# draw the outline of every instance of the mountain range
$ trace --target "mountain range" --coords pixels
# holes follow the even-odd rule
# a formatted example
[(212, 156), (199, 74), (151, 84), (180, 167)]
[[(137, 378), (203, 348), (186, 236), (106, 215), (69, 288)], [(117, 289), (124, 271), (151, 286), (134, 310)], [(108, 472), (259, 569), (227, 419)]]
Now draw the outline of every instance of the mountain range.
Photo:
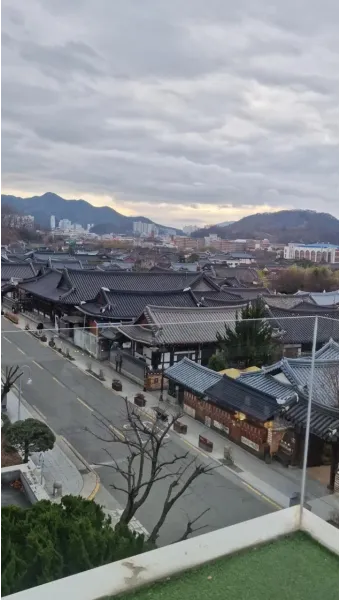
[[(49, 229), (51, 214), (55, 215), (57, 224), (62, 219), (68, 219), (73, 223), (78, 223), (86, 228), (87, 224), (93, 224), (92, 232), (100, 234), (111, 233), (131, 233), (133, 230), (133, 221), (139, 221), (150, 223), (154, 223), (159, 229), (161, 233), (169, 228), (158, 224), (143, 216), (129, 217), (122, 214), (107, 206), (100, 207), (96, 207), (81, 199), (77, 200), (67, 200), (54, 193), (49, 192), (39, 196), (34, 196), (27, 198), (23, 198), (11, 195), (1, 195), (1, 200), (2, 206), (8, 206), (23, 214), (34, 216), (35, 222), (43, 228)], [(182, 233), (180, 229), (170, 228), (178, 233)]]
[(333, 216), (327, 213), (321, 213), (309, 210), (284, 210), (272, 213), (260, 213), (248, 216), (226, 226), (216, 225), (198, 230), (194, 232), (193, 237), (203, 237), (214, 233), (225, 239), (267, 239), (272, 242), (283, 243), (295, 242), (300, 243), (310, 243), (325, 242), (339, 245), (339, 221)]

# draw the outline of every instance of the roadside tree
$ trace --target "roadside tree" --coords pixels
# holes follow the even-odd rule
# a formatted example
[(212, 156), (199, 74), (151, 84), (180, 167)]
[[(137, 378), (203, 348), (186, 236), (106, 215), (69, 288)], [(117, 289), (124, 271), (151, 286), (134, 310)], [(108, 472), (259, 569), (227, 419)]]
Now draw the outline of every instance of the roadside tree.
[(43, 452), (53, 448), (55, 441), (55, 436), (46, 424), (38, 420), (31, 418), (28, 419), (17, 421), (9, 426), (6, 432), (6, 441), (8, 445), (13, 447), (18, 451), (22, 453), (24, 457), (24, 463), (28, 463), (29, 455), (35, 452)]
[(9, 367), (7, 366), (3, 375), (2, 374), (1, 383), (2, 384), (1, 391), (1, 404), (2, 408), (6, 408), (6, 404), (7, 394), (9, 393), (13, 386), (23, 373), (20, 370), (19, 366), (15, 366)]
[[(159, 481), (167, 480), (169, 484), (164, 498), (160, 503), (160, 511), (147, 541), (156, 544), (160, 531), (166, 520), (168, 513), (196, 479), (211, 472), (216, 466), (203, 464), (195, 455), (192, 459), (189, 452), (178, 455), (172, 454), (164, 451), (166, 447), (170, 431), (180, 418), (180, 414), (170, 417), (166, 423), (162, 422), (158, 419), (154, 421), (144, 421), (139, 410), (126, 400), (125, 407), (127, 422), (124, 430), (120, 431), (116, 428), (112, 429), (112, 424), (101, 420), (106, 432), (104, 437), (94, 434), (96, 438), (106, 443), (120, 444), (126, 447), (127, 453), (126, 460), (117, 462), (114, 451), (105, 450), (110, 458), (111, 464), (104, 463), (108, 468), (112, 468), (115, 473), (111, 486), (115, 490), (122, 492), (126, 495), (126, 502), (120, 520), (120, 524), (128, 525), (137, 512), (148, 500), (151, 493)], [(194, 524), (208, 511), (206, 510), (189, 520), (180, 540), (184, 540), (192, 533), (204, 527), (194, 527)]]

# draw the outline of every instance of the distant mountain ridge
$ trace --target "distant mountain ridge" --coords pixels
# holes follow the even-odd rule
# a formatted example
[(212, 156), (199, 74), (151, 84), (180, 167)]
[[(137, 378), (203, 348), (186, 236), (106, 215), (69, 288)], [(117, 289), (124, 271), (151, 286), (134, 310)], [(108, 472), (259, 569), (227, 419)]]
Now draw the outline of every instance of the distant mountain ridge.
[(296, 242), (299, 243), (307, 243), (326, 242), (334, 244), (339, 244), (339, 220), (327, 213), (321, 213), (309, 210), (285, 210), (272, 213), (259, 213), (245, 217), (236, 222), (225, 227), (217, 225), (195, 231), (192, 237), (203, 237), (213, 233), (217, 234), (224, 239), (267, 239), (273, 242), (282, 243)]
[(94, 224), (94, 232), (103, 233), (131, 233), (133, 229), (133, 221), (140, 221), (148, 223), (153, 223), (161, 230), (172, 229), (177, 232), (181, 233), (181, 230), (155, 223), (148, 218), (142, 216), (128, 217), (107, 206), (100, 207), (96, 207), (81, 199), (77, 200), (67, 200), (54, 193), (49, 192), (39, 196), (34, 196), (27, 198), (23, 198), (11, 195), (1, 194), (1, 203), (13, 208), (22, 213), (34, 216), (36, 222), (43, 228), (49, 228), (50, 224), (50, 215), (55, 215), (57, 224), (63, 218), (68, 219), (73, 223), (78, 223), (85, 227), (89, 224)]

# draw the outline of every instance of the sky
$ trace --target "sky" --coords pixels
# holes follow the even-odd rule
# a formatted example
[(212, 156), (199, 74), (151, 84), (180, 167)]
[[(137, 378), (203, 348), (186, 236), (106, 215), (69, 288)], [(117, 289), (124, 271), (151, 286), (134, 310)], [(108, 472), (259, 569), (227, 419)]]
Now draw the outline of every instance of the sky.
[(249, 214), (295, 208), (320, 210), (338, 216), (338, 0), (141, 0), (2, 0), (2, 193), (29, 196), (50, 191), (68, 198), (82, 198), (96, 205), (108, 205), (126, 215), (144, 215), (156, 221), (175, 226), (210, 224), (239, 219)]

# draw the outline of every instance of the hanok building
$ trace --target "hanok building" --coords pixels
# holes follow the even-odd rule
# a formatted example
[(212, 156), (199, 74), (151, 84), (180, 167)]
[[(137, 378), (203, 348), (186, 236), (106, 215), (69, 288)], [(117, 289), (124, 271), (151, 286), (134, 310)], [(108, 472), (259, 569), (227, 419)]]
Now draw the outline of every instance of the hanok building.
[[(319, 350), (330, 338), (339, 341), (339, 313), (337, 307), (324, 307), (318, 306), (309, 301), (304, 301), (294, 304), (294, 300), (290, 297), (279, 296), (271, 296), (264, 298), (267, 306), (266, 312), (272, 326), (281, 331), (285, 356), (296, 357), (310, 353), (312, 348), (315, 320), (318, 316), (317, 337), (316, 343)], [(284, 303), (285, 308), (281, 307)]]
[(163, 373), (166, 368), (186, 357), (204, 365), (208, 363), (210, 356), (216, 351), (217, 333), (224, 334), (226, 322), (232, 329), (235, 324), (237, 314), (240, 313), (245, 304), (208, 308), (204, 307), (187, 308), (177, 307), (147, 306), (134, 325), (123, 325), (116, 328), (121, 347), (125, 348), (126, 353), (138, 360), (140, 364), (144, 363), (145, 373), (145, 388), (150, 389), (158, 389), (162, 387)]
[[(258, 456), (268, 460), (272, 457), (276, 457), (286, 465), (302, 466), (311, 370), (311, 357), (303, 359), (284, 359), (259, 371), (243, 373), (236, 380), (202, 367), (185, 358), (165, 371), (165, 377), (169, 379), (169, 395), (177, 400), (186, 412), (201, 422), (222, 433), (229, 439)], [(333, 490), (339, 459), (339, 386), (338, 382), (339, 346), (331, 339), (316, 355), (312, 394), (312, 406), (310, 426), (310, 440), (308, 458), (308, 467), (330, 465), (329, 487)]]
[[(147, 297), (140, 302), (136, 296), (154, 292), (153, 303), (158, 293), (172, 292), (164, 301), (165, 305), (186, 306), (195, 306), (200, 302), (191, 295), (196, 291), (199, 295), (207, 291), (219, 290), (218, 286), (204, 274), (178, 273), (173, 272), (161, 273), (112, 271), (75, 269), (48, 269), (43, 275), (32, 278), (19, 286), (20, 293), (27, 309), (38, 312), (52, 321), (58, 323), (60, 333), (97, 358), (107, 358), (114, 335), (108, 333), (102, 337), (103, 326), (129, 321), (139, 316), (148, 301)], [(110, 297), (107, 302), (107, 292)], [(124, 301), (126, 305), (123, 310)]]
[(15, 299), (17, 295), (16, 290), (17, 286), (19, 283), (37, 276), (39, 272), (39, 265), (35, 264), (31, 261), (27, 262), (23, 261), (17, 261), (15, 262), (6, 260), (1, 262), (1, 294), (2, 298), (7, 294), (11, 299)]

